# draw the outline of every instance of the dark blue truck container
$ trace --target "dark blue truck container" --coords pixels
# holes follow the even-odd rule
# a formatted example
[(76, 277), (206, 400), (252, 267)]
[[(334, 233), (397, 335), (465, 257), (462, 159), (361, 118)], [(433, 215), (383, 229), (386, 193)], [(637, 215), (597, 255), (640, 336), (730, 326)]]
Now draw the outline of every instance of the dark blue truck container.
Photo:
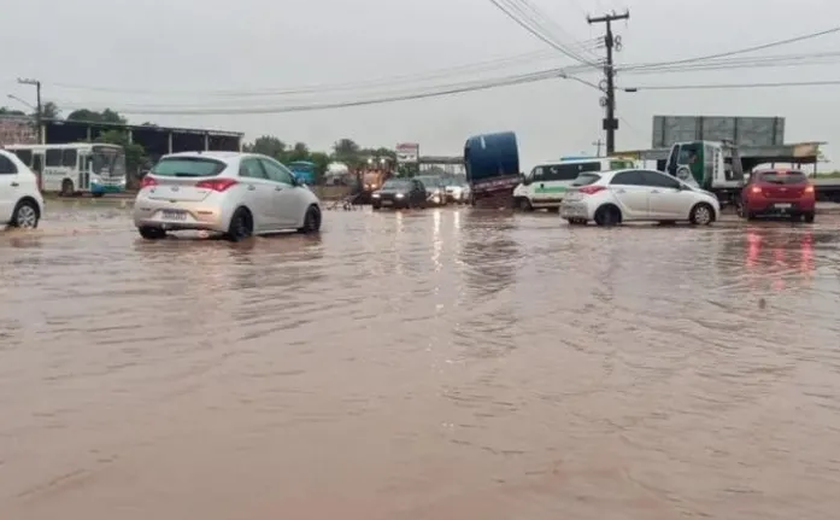
[(464, 158), (467, 180), (470, 186), (473, 206), (485, 200), (507, 205), (512, 202), (513, 190), (521, 180), (519, 165), (518, 146), (516, 135), (512, 132), (501, 132), (473, 136), (467, 139), (464, 150)]

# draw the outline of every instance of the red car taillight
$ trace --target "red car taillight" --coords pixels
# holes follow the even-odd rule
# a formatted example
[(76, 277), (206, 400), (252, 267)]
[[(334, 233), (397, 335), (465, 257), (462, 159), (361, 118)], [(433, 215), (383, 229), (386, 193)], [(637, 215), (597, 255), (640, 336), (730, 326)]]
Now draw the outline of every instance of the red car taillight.
[(153, 187), (158, 185), (158, 183), (155, 178), (148, 176), (150, 175), (147, 175), (142, 178), (140, 186), (142, 190), (142, 188)]
[(589, 186), (585, 186), (578, 188), (578, 191), (586, 195), (593, 195), (606, 189), (606, 187), (598, 185), (591, 185)]
[(213, 180), (207, 180), (198, 182), (196, 185), (197, 188), (209, 189), (213, 191), (219, 192), (223, 192), (233, 186), (237, 184), (237, 181), (233, 179), (215, 179)]
[(815, 190), (813, 185), (811, 184), (810, 184), (806, 186), (803, 191), (804, 194), (814, 194)]
[(750, 190), (749, 189), (749, 193), (754, 194), (761, 194), (762, 192), (762, 190), (760, 186), (752, 186)]

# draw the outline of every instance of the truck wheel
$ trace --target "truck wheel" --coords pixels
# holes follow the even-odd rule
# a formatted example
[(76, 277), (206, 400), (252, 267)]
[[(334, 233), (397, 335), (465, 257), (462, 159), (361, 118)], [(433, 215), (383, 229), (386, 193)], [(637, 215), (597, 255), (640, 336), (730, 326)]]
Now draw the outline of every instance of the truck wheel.
[(521, 211), (525, 212), (529, 212), (533, 211), (533, 206), (527, 198), (519, 198), (516, 203), (517, 208)]

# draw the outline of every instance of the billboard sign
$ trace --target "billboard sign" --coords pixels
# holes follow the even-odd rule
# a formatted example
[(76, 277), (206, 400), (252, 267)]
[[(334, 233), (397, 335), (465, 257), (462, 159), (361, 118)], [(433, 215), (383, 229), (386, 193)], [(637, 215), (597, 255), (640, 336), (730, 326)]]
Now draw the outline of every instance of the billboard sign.
[(784, 144), (785, 117), (747, 117), (725, 116), (653, 116), (653, 125), (652, 148), (670, 148), (673, 143), (679, 142), (703, 140), (712, 141), (730, 141), (737, 145), (753, 147), (774, 146), (780, 146)]
[(419, 144), (415, 143), (400, 143), (396, 145), (396, 155), (398, 164), (409, 164), (407, 163), (415, 164), (419, 163)]

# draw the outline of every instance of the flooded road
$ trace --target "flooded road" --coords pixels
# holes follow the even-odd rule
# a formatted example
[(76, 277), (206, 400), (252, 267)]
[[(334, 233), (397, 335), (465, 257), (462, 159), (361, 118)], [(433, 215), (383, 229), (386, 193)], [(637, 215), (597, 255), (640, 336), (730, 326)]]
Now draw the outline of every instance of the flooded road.
[(0, 518), (12, 520), (201, 520), (630, 519), (721, 518), (732, 519), (830, 519), (840, 507), (840, 351), (838, 217), (823, 217), (813, 226), (778, 223), (721, 225), (711, 229), (640, 227), (570, 229), (550, 215), (521, 215), (453, 209), (408, 213), (328, 212), (321, 237), (282, 236), (236, 245), (210, 240), (140, 241), (124, 208), (50, 205), (51, 217), (37, 233), (0, 235)]

